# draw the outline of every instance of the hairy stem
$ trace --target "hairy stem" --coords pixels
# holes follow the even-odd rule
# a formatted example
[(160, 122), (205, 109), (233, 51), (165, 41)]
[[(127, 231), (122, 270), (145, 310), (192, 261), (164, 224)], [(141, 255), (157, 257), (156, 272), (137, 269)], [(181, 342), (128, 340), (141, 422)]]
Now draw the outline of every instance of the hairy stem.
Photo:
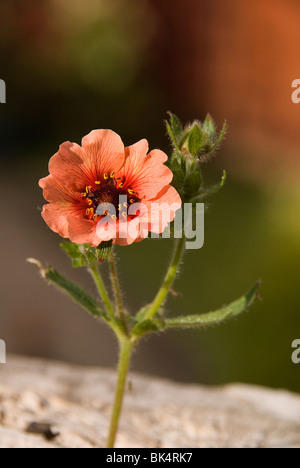
[(99, 293), (107, 312), (110, 317), (114, 319), (115, 317), (114, 309), (111, 302), (105, 286), (100, 273), (99, 270), (98, 265), (94, 265), (96, 266), (90, 266), (89, 269)]
[(184, 235), (181, 239), (176, 240), (172, 257), (168, 270), (162, 285), (148, 311), (144, 318), (145, 319), (150, 319), (154, 317), (166, 299), (170, 289), (173, 283), (177, 273), (181, 260), (184, 251), (185, 241)]
[(122, 409), (123, 402), (126, 383), (133, 348), (133, 344), (128, 338), (124, 338), (126, 339), (120, 340), (120, 353), (118, 369), (118, 377), (116, 389), (114, 402), (112, 412), (109, 433), (107, 443), (107, 448), (114, 448), (117, 432), (118, 430), (120, 417)]
[(124, 307), (121, 289), (116, 266), (114, 251), (112, 249), (108, 257), (110, 276), (113, 288), (118, 317), (120, 318), (125, 331), (128, 335), (128, 330), (126, 318), (126, 312)]

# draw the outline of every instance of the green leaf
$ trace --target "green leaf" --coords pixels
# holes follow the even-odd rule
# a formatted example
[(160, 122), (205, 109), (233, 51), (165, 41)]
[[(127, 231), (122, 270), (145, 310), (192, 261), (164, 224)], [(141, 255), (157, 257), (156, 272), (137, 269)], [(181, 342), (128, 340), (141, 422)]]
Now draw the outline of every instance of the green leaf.
[(69, 257), (74, 258), (79, 258), (82, 256), (82, 252), (80, 250), (80, 245), (72, 243), (73, 242), (65, 242), (60, 244), (60, 247), (66, 252)]
[(219, 310), (205, 314), (184, 316), (172, 319), (168, 319), (164, 321), (165, 328), (191, 328), (202, 327), (206, 326), (220, 323), (230, 318), (237, 316), (247, 309), (248, 307), (252, 305), (257, 296), (258, 286), (259, 288), (260, 283), (258, 282), (243, 296), (239, 299), (233, 302), (229, 305)]
[(72, 266), (76, 268), (83, 267), (88, 265), (88, 258), (87, 258), (84, 245), (81, 245), (75, 244), (71, 242), (65, 242), (60, 244), (60, 246), (67, 254), (72, 260)]
[(72, 265), (76, 268), (88, 266), (92, 266), (98, 263), (98, 259), (103, 260), (108, 256), (112, 246), (112, 242), (104, 242), (99, 245), (99, 247), (93, 247), (88, 244), (83, 244), (79, 245), (71, 242), (65, 242), (59, 245), (67, 254), (72, 260)]
[(64, 277), (52, 268), (48, 267), (47, 269), (42, 272), (44, 278), (45, 278), (60, 289), (65, 292), (78, 304), (90, 313), (95, 317), (105, 317), (105, 313), (100, 309), (98, 304), (96, 300), (92, 297), (85, 291), (77, 285)]
[(195, 124), (191, 131), (190, 131), (188, 139), (188, 149), (191, 155), (195, 156), (199, 155), (203, 147), (203, 134), (198, 124)]

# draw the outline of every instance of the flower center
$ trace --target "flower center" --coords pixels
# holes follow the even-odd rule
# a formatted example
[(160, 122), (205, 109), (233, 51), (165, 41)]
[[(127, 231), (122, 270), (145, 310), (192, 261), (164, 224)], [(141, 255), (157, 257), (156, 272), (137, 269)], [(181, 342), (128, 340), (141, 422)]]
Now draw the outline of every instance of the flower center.
[(105, 216), (109, 216), (113, 219), (117, 220), (121, 217), (127, 218), (129, 206), (140, 201), (135, 191), (129, 188), (125, 189), (124, 186), (124, 180), (115, 177), (115, 173), (111, 173), (110, 176), (105, 173), (102, 179), (103, 180), (95, 181), (93, 185), (86, 187), (84, 192), (81, 193), (82, 198), (86, 199), (87, 207), (85, 215), (86, 219), (97, 221)]

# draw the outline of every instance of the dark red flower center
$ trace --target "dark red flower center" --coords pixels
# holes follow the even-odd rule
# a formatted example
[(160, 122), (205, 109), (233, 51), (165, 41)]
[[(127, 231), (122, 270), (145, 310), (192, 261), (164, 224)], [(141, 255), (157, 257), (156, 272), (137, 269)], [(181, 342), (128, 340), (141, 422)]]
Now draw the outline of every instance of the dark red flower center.
[(86, 199), (87, 207), (85, 215), (88, 220), (98, 220), (105, 216), (109, 216), (113, 219), (118, 220), (121, 216), (128, 217), (128, 210), (129, 206), (140, 201), (135, 191), (129, 188), (125, 189), (124, 186), (124, 181), (120, 178), (115, 178), (115, 173), (110, 174), (110, 176), (104, 173), (102, 180), (96, 181), (91, 186), (87, 186), (84, 192), (81, 193), (82, 198)]

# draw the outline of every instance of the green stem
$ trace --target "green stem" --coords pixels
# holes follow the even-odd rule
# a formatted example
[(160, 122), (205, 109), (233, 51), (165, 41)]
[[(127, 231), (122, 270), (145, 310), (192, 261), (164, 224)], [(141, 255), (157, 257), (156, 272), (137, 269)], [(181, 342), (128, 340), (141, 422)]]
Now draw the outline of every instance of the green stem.
[(107, 443), (107, 448), (114, 448), (122, 407), (126, 383), (129, 367), (133, 348), (133, 344), (128, 338), (124, 338), (126, 339), (120, 340), (120, 353), (118, 369), (118, 378), (115, 395), (108, 438)]
[(155, 316), (159, 309), (166, 299), (167, 296), (176, 276), (184, 250), (185, 242), (185, 237), (183, 236), (182, 238), (177, 240), (174, 247), (174, 252), (172, 257), (171, 262), (166, 275), (163, 283), (148, 311), (144, 318), (145, 320), (153, 318)]
[(126, 314), (123, 302), (122, 296), (121, 289), (118, 276), (117, 271), (114, 252), (115, 251), (111, 250), (108, 259), (109, 264), (110, 276), (113, 288), (117, 311), (118, 316), (121, 320), (125, 331), (128, 335), (128, 330), (126, 318)]
[(101, 297), (106, 309), (109, 316), (114, 319), (115, 318), (114, 309), (112, 305), (105, 286), (99, 271), (98, 265), (94, 265), (96, 266), (90, 266), (89, 269)]

